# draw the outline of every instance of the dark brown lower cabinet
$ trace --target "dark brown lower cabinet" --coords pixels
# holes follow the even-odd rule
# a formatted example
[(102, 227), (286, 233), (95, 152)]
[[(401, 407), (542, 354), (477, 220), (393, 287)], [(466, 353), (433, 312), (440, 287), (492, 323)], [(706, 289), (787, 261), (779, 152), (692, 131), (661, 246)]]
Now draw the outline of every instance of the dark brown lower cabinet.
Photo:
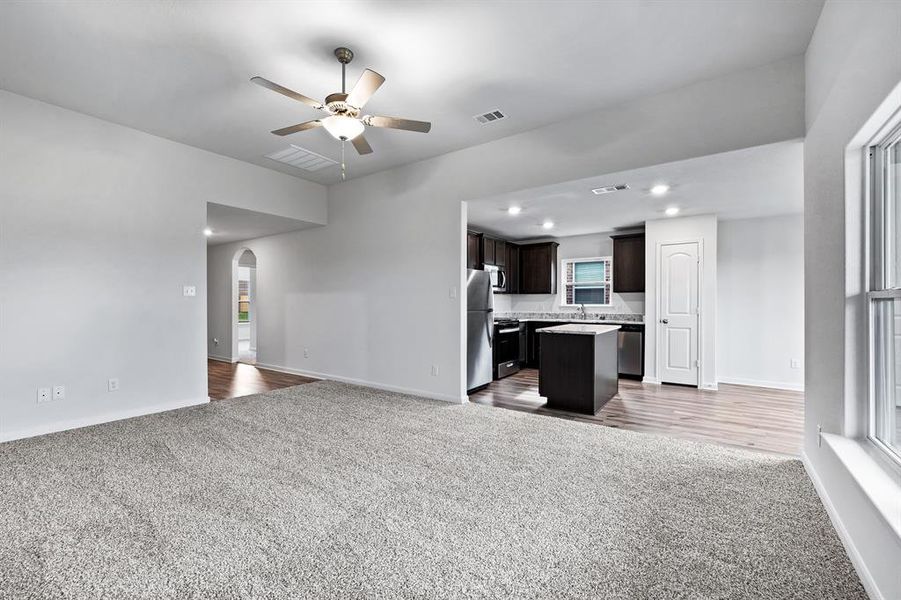
[(535, 368), (539, 368), (540, 348), (540, 336), (536, 331), (542, 328), (566, 324), (566, 322), (549, 322), (527, 321), (527, 359), (526, 364), (530, 367)]

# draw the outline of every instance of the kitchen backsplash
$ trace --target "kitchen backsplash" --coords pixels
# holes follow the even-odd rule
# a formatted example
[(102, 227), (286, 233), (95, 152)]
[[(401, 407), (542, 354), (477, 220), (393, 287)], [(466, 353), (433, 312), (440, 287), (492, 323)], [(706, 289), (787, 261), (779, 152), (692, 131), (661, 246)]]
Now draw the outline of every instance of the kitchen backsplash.
[[(559, 295), (544, 294), (540, 295), (506, 294), (494, 294), (495, 311), (505, 313), (515, 312), (542, 313), (571, 313), (579, 311), (578, 307), (561, 307), (559, 303)], [(643, 315), (645, 310), (645, 293), (631, 293), (629, 294), (613, 294), (611, 307), (585, 307), (591, 313), (626, 315)]]

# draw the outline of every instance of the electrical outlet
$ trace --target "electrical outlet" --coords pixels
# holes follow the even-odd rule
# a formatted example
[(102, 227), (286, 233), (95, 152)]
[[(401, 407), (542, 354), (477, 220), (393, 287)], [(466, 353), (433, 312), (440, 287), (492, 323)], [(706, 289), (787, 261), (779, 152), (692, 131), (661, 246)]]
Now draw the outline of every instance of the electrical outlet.
[(108, 391), (111, 392), (118, 391), (119, 389), (119, 379), (115, 378), (112, 378), (108, 380)]
[(432, 365), (431, 368), (431, 375), (434, 376), (438, 376), (439, 372), (439, 367), (436, 365)]
[(192, 297), (196, 296), (196, 286), (183, 286), (183, 296), (188, 297)]
[(309, 358), (309, 350), (308, 348), (304, 348), (303, 353), (304, 358)]
[(37, 388), (37, 402), (40, 403), (47, 402), (51, 400), (52, 392), (51, 388)]
[(215, 346), (217, 346), (219, 345), (219, 341), (218, 338), (213, 338), (213, 340), (212, 340)]
[(800, 359), (794, 358), (790, 360), (790, 365), (791, 369), (800, 369), (801, 363)]
[(52, 396), (53, 401), (60, 400), (65, 399), (65, 386), (59, 385), (53, 387)]

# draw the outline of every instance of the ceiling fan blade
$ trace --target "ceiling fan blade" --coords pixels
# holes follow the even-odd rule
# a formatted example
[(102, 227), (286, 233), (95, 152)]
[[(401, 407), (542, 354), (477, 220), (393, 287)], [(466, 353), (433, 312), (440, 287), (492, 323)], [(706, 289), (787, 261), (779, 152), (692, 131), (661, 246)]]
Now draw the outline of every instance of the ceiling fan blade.
[(319, 120), (312, 120), (295, 125), (271, 131), (274, 135), (284, 136), (289, 135), (294, 133), (311, 129), (322, 126), (322, 122)]
[(373, 150), (364, 136), (361, 134), (351, 140), (353, 145), (357, 152), (361, 155), (369, 154), (373, 152)]
[(299, 101), (317, 109), (323, 109), (324, 105), (317, 101), (266, 79), (258, 76), (251, 77), (251, 81), (256, 84), (269, 89), (293, 99)]
[(405, 119), (391, 117), (377, 116), (368, 116), (363, 119), (365, 124), (375, 127), (392, 128), (417, 132), (428, 133), (431, 128), (431, 123), (427, 122)]
[(362, 108), (365, 104), (385, 81), (385, 78), (376, 72), (366, 68), (346, 99), (346, 103), (356, 108)]

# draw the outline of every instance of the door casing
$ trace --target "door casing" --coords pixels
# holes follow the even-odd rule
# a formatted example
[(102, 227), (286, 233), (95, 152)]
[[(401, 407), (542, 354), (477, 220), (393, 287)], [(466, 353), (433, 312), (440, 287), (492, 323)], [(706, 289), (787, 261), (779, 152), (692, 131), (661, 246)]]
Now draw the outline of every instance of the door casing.
[(654, 378), (657, 383), (662, 383), (661, 376), (661, 367), (665, 355), (664, 338), (662, 334), (661, 313), (662, 305), (661, 300), (663, 289), (663, 262), (662, 253), (665, 246), (688, 244), (696, 244), (698, 253), (697, 270), (697, 303), (698, 309), (696, 326), (697, 344), (697, 356), (700, 363), (697, 369), (697, 381), (692, 384), (702, 388), (701, 381), (706, 381), (703, 375), (707, 362), (703, 360), (704, 352), (704, 340), (703, 317), (704, 311), (703, 296), (704, 282), (703, 278), (704, 268), (704, 247), (703, 238), (692, 238), (658, 242), (655, 249), (656, 261), (656, 272), (655, 276), (657, 284), (655, 303), (656, 308), (655, 339), (656, 348), (655, 353)]

